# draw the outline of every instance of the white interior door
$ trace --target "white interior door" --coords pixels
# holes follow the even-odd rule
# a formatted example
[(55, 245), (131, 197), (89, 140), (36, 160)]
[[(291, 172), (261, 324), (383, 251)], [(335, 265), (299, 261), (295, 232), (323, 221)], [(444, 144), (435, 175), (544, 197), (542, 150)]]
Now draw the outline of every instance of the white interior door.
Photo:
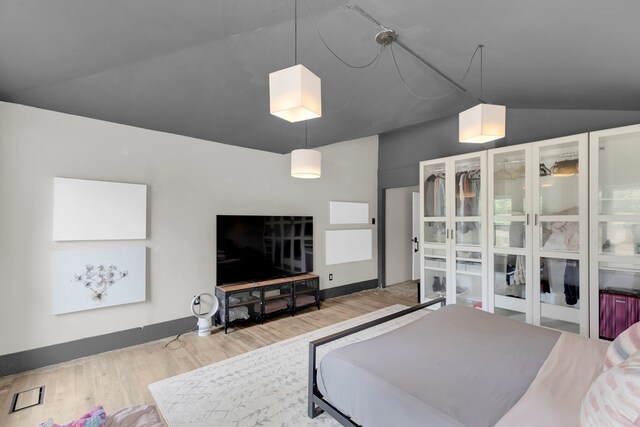
[(411, 242), (412, 260), (412, 280), (416, 280), (420, 279), (420, 255), (419, 248), (420, 226), (420, 192), (412, 192), (412, 238)]

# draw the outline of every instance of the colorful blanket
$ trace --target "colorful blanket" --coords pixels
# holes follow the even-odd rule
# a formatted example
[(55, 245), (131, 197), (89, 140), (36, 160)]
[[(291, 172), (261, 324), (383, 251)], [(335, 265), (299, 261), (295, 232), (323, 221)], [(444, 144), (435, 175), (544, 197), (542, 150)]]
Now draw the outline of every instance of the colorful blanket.
[(39, 427), (104, 427), (105, 425), (107, 416), (102, 406), (97, 406), (90, 412), (85, 414), (77, 420), (61, 425), (54, 423), (52, 419), (49, 419), (47, 422), (39, 424)]

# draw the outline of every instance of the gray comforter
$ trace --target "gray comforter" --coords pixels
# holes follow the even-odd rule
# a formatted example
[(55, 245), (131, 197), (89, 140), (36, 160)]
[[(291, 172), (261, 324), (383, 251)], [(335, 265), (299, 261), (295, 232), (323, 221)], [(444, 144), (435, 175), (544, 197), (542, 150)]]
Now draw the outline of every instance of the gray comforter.
[(525, 324), (471, 308), (454, 305), (445, 307), (416, 321), (381, 336), (334, 350), (322, 358), (318, 368), (318, 386), (324, 397), (342, 411), (366, 427), (415, 426), (492, 426), (522, 397), (560, 336), (559, 332)]

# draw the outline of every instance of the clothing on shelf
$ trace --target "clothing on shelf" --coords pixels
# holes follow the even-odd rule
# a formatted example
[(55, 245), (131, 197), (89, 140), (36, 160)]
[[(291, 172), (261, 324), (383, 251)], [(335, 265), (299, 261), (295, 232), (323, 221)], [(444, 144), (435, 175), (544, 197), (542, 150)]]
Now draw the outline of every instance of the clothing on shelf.
[[(578, 251), (579, 247), (579, 228), (578, 223), (572, 222), (555, 222), (551, 224), (551, 232), (544, 245), (543, 249), (548, 250), (573, 251)], [(543, 239), (548, 234), (543, 232)]]
[(504, 166), (498, 169), (494, 173), (494, 179), (510, 179), (508, 180), (523, 179), (525, 176), (526, 168), (524, 162), (519, 162), (521, 163), (515, 165), (510, 165)]

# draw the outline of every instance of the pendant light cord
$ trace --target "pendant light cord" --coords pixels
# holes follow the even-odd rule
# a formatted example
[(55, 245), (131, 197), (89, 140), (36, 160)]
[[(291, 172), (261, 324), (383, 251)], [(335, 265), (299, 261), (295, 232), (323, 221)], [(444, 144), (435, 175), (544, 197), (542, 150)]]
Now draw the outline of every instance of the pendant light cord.
[(308, 121), (305, 121), (305, 149), (308, 149), (308, 135), (307, 131), (308, 125)]
[(390, 43), (391, 53), (395, 67), (402, 82), (404, 86), (411, 95), (418, 99), (423, 100), (435, 100), (447, 97), (452, 94), (455, 90), (451, 90), (445, 94), (431, 97), (423, 96), (416, 94), (408, 85), (398, 65), (395, 55), (393, 45), (395, 43)]
[(480, 51), (480, 98), (481, 102), (485, 102), (483, 100), (483, 49), (484, 45), (479, 45), (478, 48)]
[(299, 0), (294, 0), (294, 65), (298, 65), (298, 60), (297, 56), (298, 52), (297, 53), (298, 47), (298, 43), (297, 39), (298, 35), (297, 26), (297, 15), (298, 17), (297, 8), (297, 1)]
[(328, 51), (341, 62), (345, 65), (351, 68), (357, 69), (361, 69), (366, 68), (374, 64), (379, 57), (382, 51), (382, 47), (378, 52), (374, 58), (368, 63), (364, 65), (354, 65), (349, 63), (334, 52), (329, 46), (322, 35), (320, 31), (316, 21), (309, 8), (307, 1), (303, 0), (304, 5), (307, 12), (311, 20), (320, 39)]
[[(435, 100), (447, 97), (448, 96), (455, 92), (455, 90), (451, 90), (451, 91), (439, 96), (429, 97), (422, 96), (415, 93), (408, 85), (399, 67), (398, 63), (396, 59), (395, 53), (393, 48), (394, 42), (390, 43), (392, 58), (394, 62), (395, 67), (398, 73), (403, 84), (409, 93), (416, 98), (422, 100)], [(461, 80), (457, 81), (460, 86), (466, 79), (469, 73), (476, 55), (480, 50), (481, 64), (481, 95), (479, 101), (483, 102), (482, 101), (482, 49), (485, 45), (478, 45), (475, 50), (470, 59), (466, 70), (464, 75)]]
[(385, 50), (386, 45), (382, 45), (373, 63), (373, 66), (365, 70), (363, 77), (360, 80), (359, 84), (351, 96), (346, 103), (341, 106), (334, 109), (330, 109), (326, 111), (327, 114), (336, 112), (344, 109), (348, 107), (362, 92), (363, 87), (368, 82), (368, 77), (376, 68), (380, 61), (380, 59)]

